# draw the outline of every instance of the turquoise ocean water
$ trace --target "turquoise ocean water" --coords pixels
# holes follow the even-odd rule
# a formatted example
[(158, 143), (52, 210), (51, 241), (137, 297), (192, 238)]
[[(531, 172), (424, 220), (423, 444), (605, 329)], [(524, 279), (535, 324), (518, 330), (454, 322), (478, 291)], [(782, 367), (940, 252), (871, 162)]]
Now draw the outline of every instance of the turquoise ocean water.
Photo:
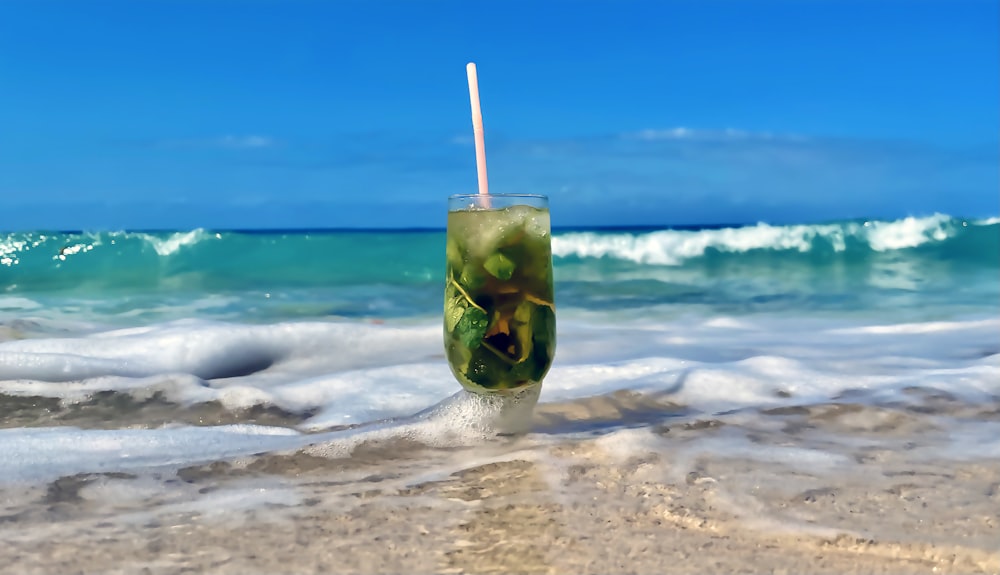
[[(555, 230), (553, 244), (560, 308), (627, 313), (655, 306), (663, 313), (718, 313), (722, 314), (831, 312), (908, 313), (929, 317), (991, 309), (998, 301), (997, 269), (1000, 264), (1000, 223), (994, 220), (970, 220), (940, 215), (891, 221), (845, 221), (806, 225), (670, 229)], [(0, 235), (0, 308), (11, 322), (20, 306), (37, 309), (44, 318), (115, 324), (193, 317), (257, 322), (305, 318), (397, 318), (434, 316), (440, 312), (444, 246), (444, 231), (199, 231), (85, 233), (25, 232)]]

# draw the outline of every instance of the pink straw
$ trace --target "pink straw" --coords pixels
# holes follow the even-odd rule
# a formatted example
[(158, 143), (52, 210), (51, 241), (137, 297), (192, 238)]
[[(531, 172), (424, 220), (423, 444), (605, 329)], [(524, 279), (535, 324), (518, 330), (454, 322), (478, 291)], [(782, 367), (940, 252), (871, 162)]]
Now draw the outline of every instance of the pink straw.
[(467, 71), (474, 133), (479, 195), (488, 196), (488, 189), (484, 132), (479, 93), (477, 72), (475, 63), (469, 62), (467, 66)]

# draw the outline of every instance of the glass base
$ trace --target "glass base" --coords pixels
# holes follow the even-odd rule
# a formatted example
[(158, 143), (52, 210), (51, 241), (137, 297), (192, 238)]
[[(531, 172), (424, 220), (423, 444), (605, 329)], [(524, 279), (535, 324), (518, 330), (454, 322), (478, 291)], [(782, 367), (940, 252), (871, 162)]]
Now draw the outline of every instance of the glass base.
[(462, 388), (469, 401), (480, 404), (482, 411), (490, 421), (489, 423), (498, 435), (515, 435), (527, 433), (531, 429), (533, 410), (540, 397), (541, 383), (536, 383), (511, 392), (499, 393), (478, 393)]

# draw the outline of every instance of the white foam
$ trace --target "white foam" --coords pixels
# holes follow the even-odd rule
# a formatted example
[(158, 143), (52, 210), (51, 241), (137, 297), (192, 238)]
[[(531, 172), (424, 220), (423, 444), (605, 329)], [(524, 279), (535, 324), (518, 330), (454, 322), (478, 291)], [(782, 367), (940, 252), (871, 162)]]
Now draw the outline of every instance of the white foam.
[(177, 466), (297, 447), (302, 444), (302, 436), (296, 431), (282, 428), (250, 425), (232, 425), (215, 427), (189, 427), (140, 430), (84, 430), (72, 428), (25, 428), (0, 430), (0, 450), (4, 464), (0, 480), (5, 483), (50, 481), (64, 475), (131, 471), (163, 466)]
[[(101, 391), (126, 392), (141, 400), (157, 392), (179, 405), (218, 401), (231, 410), (267, 403), (292, 411), (319, 411), (309, 424), (314, 429), (408, 415), (437, 402), (459, 389), (442, 356), (440, 326), (436, 323), (394, 327), (354, 323), (303, 322), (253, 326), (203, 322), (176, 322), (162, 325), (113, 331), (75, 338), (45, 338), (0, 342), (0, 393), (78, 401)], [(557, 360), (544, 385), (543, 401), (560, 401), (630, 389), (672, 394), (676, 400), (708, 411), (777, 402), (776, 390), (793, 394), (797, 400), (831, 398), (847, 389), (894, 390), (946, 369), (956, 375), (958, 391), (978, 392), (989, 387), (991, 377), (998, 377), (998, 366), (981, 359), (1000, 350), (1000, 319), (896, 324), (815, 323), (798, 320), (739, 320), (738, 327), (716, 319), (659, 323), (641, 319), (611, 327), (595, 326), (571, 320), (561, 323)]]
[(128, 472), (161, 468), (171, 469), (218, 460), (230, 460), (267, 452), (281, 452), (306, 449), (311, 453), (327, 457), (347, 457), (361, 443), (409, 440), (436, 447), (462, 446), (480, 442), (501, 432), (523, 431), (537, 397), (537, 391), (514, 398), (504, 398), (479, 396), (462, 391), (412, 416), (374, 422), (345, 430), (307, 434), (281, 427), (250, 425), (231, 425), (208, 427), (168, 427), (153, 429), (86, 430), (72, 428), (24, 428), (0, 429), (0, 459), (5, 462), (0, 474), (0, 484), (36, 483), (50, 481), (62, 476), (84, 473)]
[(143, 525), (162, 517), (180, 514), (195, 516), (200, 520), (220, 520), (228, 523), (242, 516), (238, 513), (267, 507), (272, 521), (277, 507), (289, 507), (301, 504), (302, 495), (292, 486), (273, 479), (236, 480), (224, 489), (201, 492), (199, 486), (184, 484), (165, 489), (161, 480), (149, 476), (141, 475), (120, 478), (106, 475), (88, 478), (88, 482), (79, 489), (79, 496), (92, 504), (110, 506), (118, 511), (115, 518), (117, 522), (135, 525)]
[(627, 234), (597, 234), (588, 232), (561, 235), (553, 237), (553, 254), (562, 257), (573, 255), (580, 257), (615, 257), (645, 264), (678, 265), (689, 259), (703, 256), (709, 248), (725, 252), (738, 253), (762, 249), (786, 250), (804, 252), (811, 250), (813, 238), (820, 236), (828, 238), (835, 249), (841, 252), (844, 248), (843, 235), (839, 226), (791, 226), (779, 227), (761, 223), (751, 227), (693, 231), (660, 231), (637, 235)]
[(756, 461), (781, 464), (791, 468), (810, 473), (817, 473), (846, 463), (850, 460), (847, 455), (816, 449), (779, 445), (755, 443), (739, 432), (734, 431), (700, 439), (687, 445), (682, 452), (693, 459), (699, 454), (710, 454), (730, 458), (744, 458)]
[(910, 217), (895, 221), (875, 221), (860, 223), (774, 226), (764, 223), (746, 227), (696, 231), (668, 230), (637, 234), (628, 233), (616, 234), (584, 232), (560, 234), (553, 237), (553, 255), (560, 257), (574, 256), (599, 258), (608, 257), (629, 260), (641, 264), (679, 265), (687, 260), (703, 256), (711, 249), (729, 253), (744, 253), (755, 250), (810, 252), (819, 240), (835, 251), (842, 252), (847, 248), (847, 239), (865, 243), (874, 251), (888, 251), (915, 247), (928, 242), (945, 240), (955, 233), (949, 216), (936, 214), (925, 218)]
[(128, 236), (137, 237), (147, 242), (156, 252), (159, 256), (168, 256), (178, 252), (181, 248), (193, 245), (207, 239), (219, 237), (215, 234), (211, 234), (203, 229), (196, 229), (190, 231), (173, 233), (164, 238), (144, 233), (129, 233)]
[(649, 454), (663, 451), (663, 439), (653, 434), (649, 428), (637, 428), (635, 429), (620, 429), (606, 434), (595, 440), (595, 446), (602, 450), (610, 459), (622, 463), (634, 457), (641, 457)]
[(328, 409), (308, 421), (307, 428), (320, 428), (354, 424), (417, 412), (438, 400), (454, 392), (457, 386), (447, 366), (441, 361), (431, 363), (417, 363), (348, 371), (320, 376), (284, 385), (277, 392), (278, 403), (291, 409), (301, 409), (319, 405), (336, 406), (336, 409)]
[(110, 376), (103, 376), (73, 381), (52, 382), (26, 379), (0, 381), (0, 393), (16, 396), (35, 396), (59, 398), (69, 405), (88, 399), (98, 392), (109, 391), (126, 392), (138, 400), (144, 400), (160, 392), (167, 401), (183, 404), (201, 403), (219, 399), (218, 390), (208, 387), (208, 383), (196, 377), (183, 374), (167, 374), (133, 378)]
[[(63, 260), (70, 256), (90, 251), (106, 243), (115, 244), (121, 240), (137, 239), (147, 244), (160, 256), (171, 256), (183, 248), (194, 245), (205, 240), (222, 238), (220, 234), (210, 232), (199, 228), (190, 231), (174, 232), (161, 237), (150, 233), (121, 231), (101, 233), (88, 232), (80, 235), (72, 234), (65, 236), (69, 238), (79, 238), (81, 241), (63, 246), (53, 258)], [(4, 256), (6, 252), (13, 253), (32, 247), (36, 247), (47, 239), (43, 234), (35, 241), (30, 244), (25, 240), (0, 244), (0, 257)]]
[(28, 298), (13, 296), (0, 296), (0, 310), (8, 311), (9, 310), (24, 311), (37, 309), (41, 307), (40, 303), (34, 300)]
[(397, 362), (413, 361), (439, 351), (439, 345), (431, 347), (426, 328), (414, 329), (397, 329), (366, 325), (319, 322), (286, 323), (269, 325), (242, 325), (200, 321), (180, 321), (165, 324), (109, 331), (82, 337), (38, 338), (0, 343), (0, 380), (28, 379), (52, 382), (75, 381), (102, 376), (144, 377), (159, 374), (186, 373), (209, 379), (252, 374), (266, 370), (269, 365), (281, 362), (286, 368), (294, 368), (299, 360), (306, 358), (312, 369), (327, 371), (376, 364), (388, 354)]
[(913, 323), (904, 323), (884, 325), (868, 325), (857, 327), (832, 330), (831, 333), (852, 334), (868, 333), (873, 334), (918, 334), (935, 332), (968, 330), (973, 328), (982, 327), (990, 328), (995, 326), (997, 321), (985, 319), (977, 321), (936, 321)]
[(77, 338), (46, 338), (0, 342), (0, 394), (55, 397), (71, 403), (84, 400), (101, 391), (127, 392), (140, 401), (160, 392), (166, 400), (185, 405), (215, 401), (232, 410), (271, 404), (294, 412), (323, 408), (309, 428), (355, 424), (414, 413), (452, 394), (458, 387), (441, 357), (441, 326), (388, 327), (367, 324), (307, 322), (256, 326), (188, 321), (118, 330)]
[[(361, 440), (406, 437), (434, 445), (469, 442), (499, 425), (497, 406), (450, 400), (414, 419), (409, 416), (454, 394), (459, 388), (443, 359), (440, 324), (436, 320), (400, 326), (331, 322), (293, 322), (257, 326), (191, 321), (111, 331), (80, 337), (0, 341), (0, 393), (80, 401), (102, 391), (117, 391), (141, 400), (159, 392), (168, 401), (187, 405), (217, 400), (232, 410), (263, 403), (315, 415), (299, 427), (304, 431), (321, 431), (335, 426), (363, 424), (348, 432), (302, 435), (290, 430), (257, 427), (187, 428), (139, 430), (15, 429), (0, 431), (0, 480), (115, 470), (210, 460), (317, 443), (324, 454), (348, 453)], [(613, 326), (572, 319), (561, 321), (556, 361), (543, 385), (542, 402), (566, 401), (628, 389), (652, 393), (703, 413), (827, 401), (853, 390), (882, 401), (905, 401), (907, 388), (929, 386), (975, 403), (1000, 394), (1000, 317), (893, 325), (874, 322), (753, 316), (733, 321), (718, 318), (638, 319), (619, 321)], [(232, 377), (207, 379), (197, 374), (227, 374)]]
[(890, 222), (883, 222), (875, 221), (865, 225), (870, 228), (868, 235), (868, 241), (874, 251), (884, 251), (902, 249), (915, 247), (930, 241), (941, 241), (947, 239), (953, 233), (948, 228), (951, 217), (941, 214), (936, 214), (929, 217), (920, 218), (908, 217), (902, 220)]

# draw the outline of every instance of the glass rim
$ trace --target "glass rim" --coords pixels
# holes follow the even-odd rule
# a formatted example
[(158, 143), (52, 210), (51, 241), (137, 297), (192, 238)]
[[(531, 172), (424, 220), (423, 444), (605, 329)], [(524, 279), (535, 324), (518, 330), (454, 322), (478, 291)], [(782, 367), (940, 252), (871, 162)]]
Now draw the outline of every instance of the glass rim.
[(515, 193), (502, 193), (496, 194), (492, 193), (486, 194), (471, 193), (467, 194), (455, 194), (448, 196), (448, 200), (457, 199), (476, 199), (489, 197), (504, 198), (520, 198), (543, 199), (548, 200), (548, 196), (541, 194)]

